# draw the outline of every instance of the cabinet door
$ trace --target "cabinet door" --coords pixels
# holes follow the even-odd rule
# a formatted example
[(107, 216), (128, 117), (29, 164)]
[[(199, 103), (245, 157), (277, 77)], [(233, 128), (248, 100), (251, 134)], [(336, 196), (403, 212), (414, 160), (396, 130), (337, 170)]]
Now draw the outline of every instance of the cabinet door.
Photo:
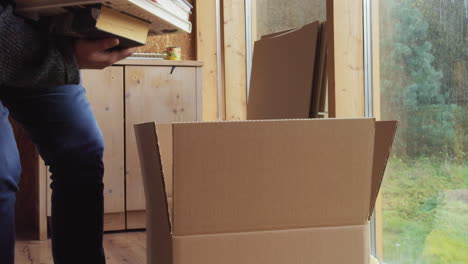
[(104, 187), (105, 209), (104, 228), (106, 231), (115, 230), (125, 230), (125, 226), (124, 165), (124, 103), (123, 99), (124, 93), (123, 66), (113, 66), (102, 70), (83, 70), (82, 75), (83, 85), (87, 92), (87, 97), (91, 104), (93, 110), (103, 134), (105, 146), (104, 159), (105, 172), (104, 179)]
[(145, 208), (145, 200), (134, 131), (133, 124), (155, 121), (161, 123), (170, 123), (176, 121), (197, 121), (197, 68), (193, 67), (142, 66), (127, 66), (125, 72), (126, 144), (126, 188), (127, 210), (127, 228), (145, 228), (145, 222), (144, 212)]

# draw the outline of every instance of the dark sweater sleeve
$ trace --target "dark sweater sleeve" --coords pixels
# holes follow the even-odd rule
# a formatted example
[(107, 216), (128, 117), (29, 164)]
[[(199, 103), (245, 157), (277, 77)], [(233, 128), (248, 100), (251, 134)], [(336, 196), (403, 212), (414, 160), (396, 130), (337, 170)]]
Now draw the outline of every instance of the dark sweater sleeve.
[(45, 87), (79, 83), (79, 70), (74, 53), (74, 46), (73, 40), (54, 36), (40, 30), (37, 24), (22, 18), (14, 14), (12, 4), (0, 3), (0, 87)]

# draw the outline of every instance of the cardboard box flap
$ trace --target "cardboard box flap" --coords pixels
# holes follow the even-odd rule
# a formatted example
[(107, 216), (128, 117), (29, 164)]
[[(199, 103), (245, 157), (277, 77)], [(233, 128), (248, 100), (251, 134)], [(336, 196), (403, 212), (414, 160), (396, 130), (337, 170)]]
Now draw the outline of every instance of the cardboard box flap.
[[(173, 146), (172, 141), (172, 124), (156, 124), (156, 132), (160, 154), (162, 164), (164, 180), (166, 194), (168, 199), (172, 199), (173, 193), (172, 195), (173, 167), (172, 162), (173, 162), (172, 158), (173, 154), (172, 149)], [(169, 209), (169, 217), (171, 218), (173, 213)], [(171, 209), (171, 207), (168, 208)]]
[[(151, 231), (147, 233), (147, 247), (148, 263), (155, 263), (152, 258), (156, 259), (158, 263), (167, 264), (172, 264), (172, 245), (171, 226), (169, 218), (167, 197), (165, 187), (162, 164), (155, 123), (147, 123), (134, 126), (136, 139), (140, 160), (141, 169), (143, 178), (146, 201), (147, 217), (147, 229)], [(150, 247), (150, 245), (157, 245), (157, 247)]]
[(216, 234), (174, 237), (174, 264), (303, 264), (369, 264), (369, 225), (339, 227), (296, 229), (238, 233)]
[(178, 124), (173, 124), (173, 156), (174, 190), (173, 235), (185, 235), (268, 230), (275, 230), (295, 228), (352, 225), (359, 225), (367, 223), (370, 200), (375, 123), (374, 119), (353, 119), (331, 120), (295, 120)]
[(251, 120), (266, 119), (276, 119), (309, 118), (315, 61), (319, 22), (315, 22), (298, 29), (287, 31), (281, 35), (273, 35), (274, 37), (265, 37), (255, 43), (249, 97), (247, 108), (247, 119)]
[(397, 121), (377, 121), (376, 126), (374, 148), (374, 152), (372, 174), (372, 182), (369, 217), (368, 218), (370, 219), (374, 209), (376, 201), (382, 181), (387, 163), (391, 150), (393, 142), (397, 127)]

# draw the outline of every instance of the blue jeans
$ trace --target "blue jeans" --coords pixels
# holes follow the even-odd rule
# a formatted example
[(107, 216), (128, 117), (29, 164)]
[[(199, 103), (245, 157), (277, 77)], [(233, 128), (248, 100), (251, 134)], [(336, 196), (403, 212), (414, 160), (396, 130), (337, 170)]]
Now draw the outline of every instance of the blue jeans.
[(18, 190), (21, 170), (17, 147), (8, 119), (9, 115), (23, 126), (37, 147), (43, 159), (50, 168), (52, 183), (52, 250), (55, 264), (101, 264), (105, 263), (104, 251), (102, 245), (104, 200), (103, 195), (103, 137), (85, 95), (85, 89), (80, 85), (69, 85), (44, 89), (23, 89), (0, 87), (0, 264), (14, 264), (15, 226), (14, 221), (15, 195)]

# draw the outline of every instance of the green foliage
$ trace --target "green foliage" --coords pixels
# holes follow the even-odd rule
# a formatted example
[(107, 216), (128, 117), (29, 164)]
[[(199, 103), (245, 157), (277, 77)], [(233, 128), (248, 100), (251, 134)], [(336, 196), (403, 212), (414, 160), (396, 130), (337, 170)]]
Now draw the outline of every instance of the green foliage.
[(468, 263), (468, 252), (467, 248), (468, 242), (466, 238), (454, 237), (453, 233), (449, 233), (445, 231), (434, 230), (430, 234), (427, 239), (427, 244), (424, 253), (425, 258), (428, 259), (428, 263), (435, 264), (464, 264)]
[(468, 263), (468, 216), (468, 191), (464, 190), (459, 191), (454, 191), (443, 194), (444, 198), (437, 210), (434, 224), (434, 228), (427, 238), (425, 243), (424, 256), (431, 263), (437, 264), (448, 263), (459, 264)]
[(468, 57), (468, 22), (468, 14), (466, 0), (413, 0), (413, 5), (420, 10), (428, 24), (428, 31), (427, 35), (431, 42), (433, 47), (432, 52), (435, 59), (433, 63), (434, 67), (441, 71), (444, 77), (441, 81), (441, 89), (446, 98), (446, 102), (457, 103), (457, 97), (455, 93), (456, 88), (463, 89), (463, 87), (454, 87), (458, 85), (454, 81), (454, 66), (457, 61), (464, 61), (466, 64)]
[(398, 132), (393, 148), (394, 156), (389, 163), (383, 185), (384, 263), (413, 264), (449, 264), (468, 263), (468, 100), (466, 70), (468, 62), (468, 2), (464, 0), (382, 0), (380, 36), (382, 116), (385, 119), (396, 119), (400, 121)]
[[(455, 88), (453, 78), (454, 61), (466, 58), (467, 48), (467, 34), (463, 34), (459, 31), (444, 31), (445, 23), (434, 14), (435, 1), (415, 1), (394, 0), (391, 9), (392, 29), (382, 33), (381, 48), (381, 70), (382, 110), (382, 114), (385, 119), (396, 119), (401, 121), (394, 147), (396, 153), (413, 157), (426, 156), (450, 156), (457, 152), (457, 158), (466, 150), (465, 139), (459, 141), (460, 133), (468, 134), (466, 127), (457, 130), (456, 126), (457, 111), (467, 106), (456, 105), (457, 101), (453, 99), (452, 93)], [(463, 0), (450, 1), (452, 9), (456, 7), (464, 6)], [(464, 12), (459, 8), (458, 12), (464, 21), (468, 21)], [(466, 31), (466, 27), (459, 26), (458, 28)]]
[[(456, 260), (460, 258), (468, 264), (468, 260), (459, 252), (468, 247), (468, 210), (468, 162), (460, 165), (450, 161), (442, 161), (433, 158), (403, 159), (393, 156), (388, 165), (382, 191), (383, 197), (384, 245), (384, 263), (396, 263), (400, 264), (407, 263), (415, 264), (420, 263), (458, 263), (450, 261), (445, 261), (449, 258)], [(445, 255), (439, 252), (439, 248), (445, 248)]]

